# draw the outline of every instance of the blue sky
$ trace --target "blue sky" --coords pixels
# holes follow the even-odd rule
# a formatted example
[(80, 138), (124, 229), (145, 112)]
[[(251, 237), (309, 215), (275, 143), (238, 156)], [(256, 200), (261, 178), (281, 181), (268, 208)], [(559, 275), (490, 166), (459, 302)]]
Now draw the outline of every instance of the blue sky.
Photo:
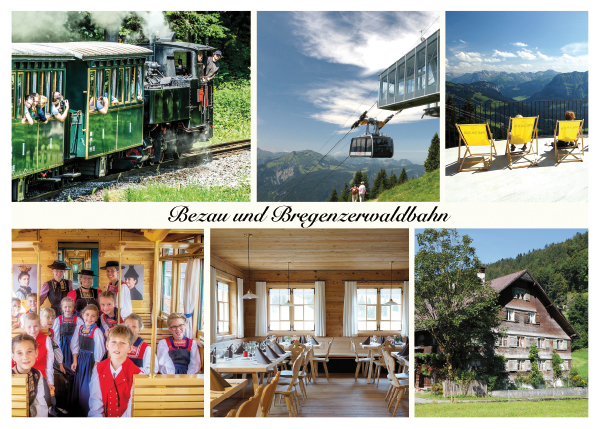
[[(507, 258), (516, 257), (519, 253), (523, 254), (532, 250), (544, 248), (545, 244), (559, 243), (571, 238), (578, 232), (585, 233), (588, 229), (470, 229), (456, 228), (459, 235), (469, 235), (473, 240), (472, 244), (480, 261), (485, 264), (493, 263), (503, 258)], [(424, 229), (415, 229), (415, 234), (423, 233)], [(418, 245), (415, 239), (415, 250), (418, 251)]]
[[(425, 37), (439, 29), (439, 13), (375, 12), (258, 12), (258, 45), (258, 144), (261, 149), (278, 152), (308, 149), (318, 151), (331, 138), (321, 153), (328, 152), (348, 130), (361, 113), (369, 108), (377, 99), (378, 74), (397, 60), (413, 47), (419, 39), (420, 31), (428, 28)], [(422, 118), (423, 107), (402, 111), (381, 132), (394, 138), (396, 159), (404, 158), (420, 165), (424, 162), (433, 135), (439, 131), (439, 118)], [(364, 133), (364, 126), (355, 130), (335, 148), (332, 154), (347, 156), (351, 136)], [(378, 110), (374, 107), (369, 113), (381, 120), (389, 116), (391, 112)], [(334, 134), (345, 123), (338, 134)]]
[(552, 69), (559, 72), (588, 71), (588, 12), (519, 12), (446, 12), (446, 74), (462, 74), (482, 70), (516, 72), (532, 72)]

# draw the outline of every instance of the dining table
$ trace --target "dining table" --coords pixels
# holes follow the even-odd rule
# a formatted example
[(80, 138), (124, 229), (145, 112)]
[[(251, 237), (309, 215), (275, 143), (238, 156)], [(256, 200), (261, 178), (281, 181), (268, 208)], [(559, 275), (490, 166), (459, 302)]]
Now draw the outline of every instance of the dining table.
[[(364, 344), (361, 343), (361, 347), (368, 352), (369, 363), (369, 367), (367, 384), (370, 384), (373, 377), (373, 364), (375, 355), (375, 351), (383, 344), (376, 343)], [(399, 348), (405, 344), (401, 344), (399, 345), (394, 345)], [(392, 352), (393, 354), (398, 352)]]
[(210, 391), (210, 403), (211, 417), (213, 417), (212, 411), (215, 407), (226, 399), (230, 398), (238, 392), (242, 392), (242, 398), (243, 396), (243, 389), (248, 383), (248, 379), (231, 379), (226, 381), (232, 386), (228, 387), (224, 387), (224, 391)]
[(273, 359), (270, 364), (263, 364), (255, 362), (250, 358), (245, 358), (240, 355), (236, 355), (232, 358), (218, 358), (216, 363), (211, 364), (211, 368), (212, 368), (219, 373), (236, 374), (251, 374), (254, 391), (256, 391), (261, 383), (264, 376), (268, 371), (274, 368), (283, 361), (291, 356), (291, 352), (286, 351), (284, 355), (279, 356), (277, 359)]
[[(314, 349), (323, 347), (323, 343), (316, 344), (308, 343), (303, 344), (303, 345), (310, 348), (310, 359), (312, 379), (313, 383), (317, 384), (316, 370), (316, 366), (313, 361), (314, 357)], [(285, 343), (280, 343), (281, 347), (285, 350), (291, 350), (293, 343), (287, 342), (283, 342)]]

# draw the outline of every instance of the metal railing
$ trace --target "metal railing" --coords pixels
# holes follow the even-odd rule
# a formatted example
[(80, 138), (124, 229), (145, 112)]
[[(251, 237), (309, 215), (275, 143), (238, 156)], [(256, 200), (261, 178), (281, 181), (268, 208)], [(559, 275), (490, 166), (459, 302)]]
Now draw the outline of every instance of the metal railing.
[(455, 125), (456, 122), (465, 124), (488, 123), (494, 139), (506, 139), (507, 135), (509, 118), (519, 114), (524, 117), (539, 116), (538, 129), (538, 136), (553, 136), (557, 120), (564, 120), (565, 111), (574, 111), (576, 119), (584, 119), (583, 133), (587, 134), (589, 125), (588, 116), (588, 100), (530, 101), (479, 104), (471, 102), (474, 107), (474, 110), (465, 110), (465, 100), (453, 96), (456, 105), (452, 107), (446, 103), (446, 129), (445, 148), (458, 147), (459, 139), (458, 132)]

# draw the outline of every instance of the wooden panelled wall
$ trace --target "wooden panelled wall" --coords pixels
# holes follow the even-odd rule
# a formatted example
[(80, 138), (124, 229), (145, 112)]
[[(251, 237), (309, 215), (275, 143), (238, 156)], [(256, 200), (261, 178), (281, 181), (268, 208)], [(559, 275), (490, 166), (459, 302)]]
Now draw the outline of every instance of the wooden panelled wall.
[[(108, 260), (119, 260), (118, 245), (120, 241), (149, 241), (143, 235), (125, 232), (120, 236), (118, 230), (67, 230), (53, 229), (53, 230), (39, 230), (39, 239), (42, 250), (40, 255), (41, 273), (40, 287), (44, 282), (52, 279), (52, 270), (47, 266), (57, 259), (58, 251), (58, 242), (90, 242), (99, 244), (99, 266), (104, 266)], [(133, 312), (150, 312), (151, 295), (154, 283), (153, 275), (154, 271), (154, 249), (141, 252), (133, 252), (126, 249), (122, 255), (122, 264), (144, 264), (144, 301), (132, 301)], [(30, 264), (35, 265), (37, 261), (36, 253), (31, 250), (19, 249), (12, 249), (12, 264)], [(30, 242), (38, 240), (37, 231), (26, 231), (21, 233), (12, 241)], [(100, 290), (105, 290), (108, 280), (104, 270), (100, 270), (99, 277), (99, 284)], [(42, 307), (50, 306), (47, 300)]]
[[(345, 285), (345, 281), (367, 282), (390, 282), (390, 270), (364, 270), (342, 271), (290, 271), (290, 282), (303, 282), (311, 284), (318, 280), (325, 281), (326, 295), (326, 310), (327, 314), (326, 325), (326, 337), (343, 337), (343, 312)], [(267, 271), (251, 271), (249, 278), (246, 272), (211, 253), (211, 266), (218, 268), (235, 276), (244, 278), (244, 294), (248, 291), (256, 292), (255, 282), (260, 281), (271, 282), (283, 283), (287, 282), (287, 270)], [(245, 336), (254, 336), (255, 330), (256, 306), (255, 300), (244, 300), (244, 326)], [(393, 270), (393, 283), (409, 281), (409, 269)]]

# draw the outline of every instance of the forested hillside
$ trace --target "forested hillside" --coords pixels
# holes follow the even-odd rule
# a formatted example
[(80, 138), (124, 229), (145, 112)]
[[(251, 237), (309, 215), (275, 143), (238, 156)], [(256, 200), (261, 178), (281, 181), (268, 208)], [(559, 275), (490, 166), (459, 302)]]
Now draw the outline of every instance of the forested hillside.
[(525, 254), (519, 254), (514, 258), (502, 259), (487, 266), (486, 279), (490, 280), (525, 269), (529, 270), (546, 292), (563, 311), (582, 338), (573, 342), (573, 349), (587, 347), (588, 305), (588, 232), (583, 234), (577, 233), (573, 238), (560, 243), (546, 245), (544, 249), (533, 250)]

